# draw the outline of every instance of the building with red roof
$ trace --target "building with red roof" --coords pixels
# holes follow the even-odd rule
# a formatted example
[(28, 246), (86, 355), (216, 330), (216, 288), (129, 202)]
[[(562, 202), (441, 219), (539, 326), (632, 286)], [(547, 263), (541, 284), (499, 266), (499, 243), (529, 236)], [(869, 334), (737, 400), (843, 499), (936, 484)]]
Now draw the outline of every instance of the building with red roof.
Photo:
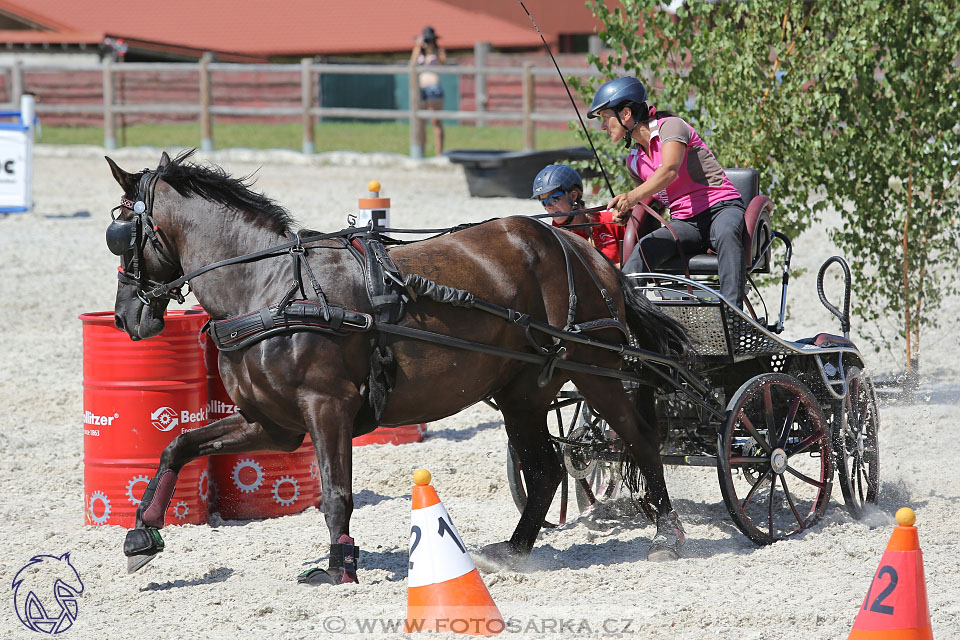
[[(160, 3), (137, 0), (0, 0), (0, 38), (8, 52), (96, 52), (107, 38), (126, 43), (126, 60), (195, 60), (208, 50), (220, 61), (263, 62), (318, 56), (386, 56), (409, 53), (415, 37), (428, 24), (435, 28), (442, 46), (449, 50), (472, 50), (476, 41), (489, 42), (495, 50), (523, 51), (542, 47), (540, 39), (517, 0), (427, 0), (334, 2), (330, 0), (286, 0), (272, 3), (248, 0), (170, 0)], [(528, 0), (524, 1), (550, 44), (561, 49), (584, 48), (586, 36), (595, 30), (596, 22), (581, 0)]]

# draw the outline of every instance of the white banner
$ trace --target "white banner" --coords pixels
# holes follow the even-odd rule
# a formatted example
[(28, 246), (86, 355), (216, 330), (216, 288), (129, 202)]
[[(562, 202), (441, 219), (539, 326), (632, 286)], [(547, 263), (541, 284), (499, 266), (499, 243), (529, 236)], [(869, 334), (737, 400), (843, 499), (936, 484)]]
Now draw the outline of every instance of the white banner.
[(442, 502), (428, 507), (411, 511), (411, 527), (408, 582), (408, 587), (416, 587), (440, 583), (459, 577), (473, 570), (475, 566), (459, 534), (442, 504)]
[(31, 150), (32, 145), (31, 132), (17, 127), (1, 127), (0, 132), (0, 209), (14, 210), (31, 208)]

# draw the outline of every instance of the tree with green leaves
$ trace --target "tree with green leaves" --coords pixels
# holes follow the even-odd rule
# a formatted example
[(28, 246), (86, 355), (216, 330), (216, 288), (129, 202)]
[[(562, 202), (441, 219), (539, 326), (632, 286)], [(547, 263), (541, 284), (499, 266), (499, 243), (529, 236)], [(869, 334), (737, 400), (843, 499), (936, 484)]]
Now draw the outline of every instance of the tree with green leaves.
[[(957, 65), (960, 10), (951, 0), (841, 0), (831, 3), (800, 0), (688, 2), (669, 14), (657, 0), (624, 0), (612, 7), (600, 0), (587, 3), (604, 27), (598, 34), (609, 50), (589, 60), (608, 78), (631, 74), (646, 82), (657, 109), (675, 112), (696, 127), (724, 166), (753, 167), (763, 175), (761, 187), (777, 204), (777, 227), (792, 237), (807, 227), (816, 215), (832, 207), (843, 212), (843, 227), (832, 234), (855, 268), (854, 313), (879, 328), (882, 316), (900, 316), (899, 333), (908, 340), (908, 366), (916, 360), (921, 326), (936, 320), (929, 312), (945, 287), (940, 267), (957, 241), (958, 93)], [(628, 188), (622, 149), (593, 134), (618, 193)], [(587, 103), (599, 82), (570, 79)], [(877, 330), (876, 336), (888, 342), (894, 337)]]
[[(935, 325), (937, 305), (945, 294), (957, 292), (960, 218), (960, 67), (960, 6), (955, 2), (928, 0), (874, 1), (850, 3), (843, 30), (836, 34), (853, 52), (833, 74), (838, 100), (828, 114), (834, 141), (827, 165), (832, 175), (827, 187), (830, 201), (844, 212), (842, 228), (833, 233), (834, 240), (845, 251), (858, 277), (860, 296), (855, 297), (855, 313), (870, 322), (876, 336), (885, 344), (901, 338), (907, 374), (917, 374), (922, 327)], [(885, 315), (895, 313), (899, 321), (889, 324)]]

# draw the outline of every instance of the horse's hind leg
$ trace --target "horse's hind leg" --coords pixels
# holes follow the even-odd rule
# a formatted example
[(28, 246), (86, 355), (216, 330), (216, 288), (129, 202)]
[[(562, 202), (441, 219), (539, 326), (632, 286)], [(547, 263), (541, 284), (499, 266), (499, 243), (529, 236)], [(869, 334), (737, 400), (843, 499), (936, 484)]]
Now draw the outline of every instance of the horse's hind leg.
[(637, 390), (638, 397), (636, 406), (631, 402), (620, 381), (616, 379), (582, 374), (573, 378), (574, 383), (589, 403), (621, 438), (645, 484), (645, 492), (640, 506), (652, 505), (657, 526), (657, 532), (648, 551), (648, 561), (678, 559), (686, 538), (677, 513), (673, 511), (666, 486), (659, 448), (659, 435), (652, 391), (644, 386)]
[(137, 510), (135, 528), (127, 532), (123, 550), (128, 559), (128, 572), (134, 572), (149, 562), (164, 546), (158, 530), (164, 526), (164, 516), (173, 495), (179, 471), (189, 462), (199, 457), (217, 454), (239, 453), (267, 449), (294, 450), (303, 439), (303, 434), (290, 433), (289, 441), (279, 442), (264, 430), (260, 423), (247, 421), (241, 414), (234, 414), (202, 428), (185, 432), (175, 438), (162, 452), (159, 466), (155, 475), (149, 482)]

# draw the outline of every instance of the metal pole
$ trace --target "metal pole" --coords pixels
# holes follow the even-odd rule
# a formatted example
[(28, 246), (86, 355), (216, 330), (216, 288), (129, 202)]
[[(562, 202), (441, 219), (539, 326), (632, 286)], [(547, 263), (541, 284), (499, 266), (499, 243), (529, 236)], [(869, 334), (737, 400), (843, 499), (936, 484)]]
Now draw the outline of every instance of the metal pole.
[(11, 69), (11, 102), (15, 105), (20, 104), (21, 98), (23, 94), (23, 67), (20, 59), (14, 59)]
[(212, 151), (214, 147), (213, 142), (211, 104), (211, 88), (209, 68), (208, 67), (212, 54), (208, 52), (204, 53), (199, 62), (201, 121), (201, 151)]
[(113, 111), (114, 101), (113, 74), (112, 65), (113, 67), (112, 55), (106, 55), (103, 61), (103, 92), (104, 114), (104, 147), (107, 149), (117, 149), (117, 144), (115, 124), (115, 119)]
[(314, 120), (310, 113), (313, 103), (313, 77), (311, 69), (312, 59), (304, 57), (301, 61), (301, 87), (302, 91), (301, 98), (303, 113), (302, 117), (303, 129), (302, 152), (305, 154), (311, 154), (315, 153), (315, 135)]
[(533, 63), (527, 60), (523, 65), (524, 72), (522, 77), (523, 97), (523, 128), (524, 150), (531, 151), (535, 149), (535, 124), (532, 118), (532, 114), (534, 110), (534, 88)]
[[(487, 84), (486, 73), (479, 71), (475, 75), (475, 109), (478, 113), (486, 111), (488, 105)], [(492, 45), (488, 42), (481, 42), (477, 41), (474, 46), (474, 66), (479, 69), (487, 67), (488, 57)], [(482, 119), (475, 120), (475, 127), (483, 127), (487, 126), (486, 120)]]
[(421, 133), (424, 125), (423, 120), (416, 115), (420, 107), (420, 93), (417, 69), (417, 63), (415, 58), (410, 60), (409, 69), (410, 142), (410, 156), (415, 159), (420, 159), (424, 157), (424, 149), (421, 141), (423, 137)]

